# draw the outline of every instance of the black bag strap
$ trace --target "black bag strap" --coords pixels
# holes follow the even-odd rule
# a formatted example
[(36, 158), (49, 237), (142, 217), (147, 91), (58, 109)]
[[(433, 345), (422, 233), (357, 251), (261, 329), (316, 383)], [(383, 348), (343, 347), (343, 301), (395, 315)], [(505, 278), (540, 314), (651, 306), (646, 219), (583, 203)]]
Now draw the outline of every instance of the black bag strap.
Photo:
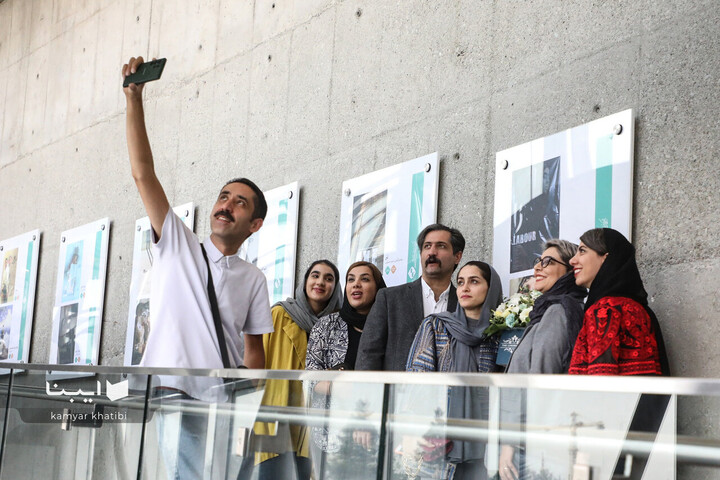
[(208, 278), (207, 289), (212, 313), (217, 337), (219, 345), (224, 368), (233, 368), (230, 363), (225, 336), (223, 332), (217, 300), (207, 254), (203, 244), (201, 243), (200, 245), (208, 271)]

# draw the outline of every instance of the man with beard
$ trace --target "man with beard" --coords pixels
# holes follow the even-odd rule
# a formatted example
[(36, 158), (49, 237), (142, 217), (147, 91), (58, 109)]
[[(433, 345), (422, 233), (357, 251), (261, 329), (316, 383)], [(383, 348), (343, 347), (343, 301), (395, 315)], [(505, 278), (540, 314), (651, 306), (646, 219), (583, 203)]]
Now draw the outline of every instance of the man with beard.
[[(240, 259), (236, 254), (242, 243), (262, 226), (267, 210), (267, 204), (261, 190), (251, 181), (245, 178), (233, 179), (223, 186), (211, 211), (210, 220), (211, 235), (202, 243), (171, 209), (164, 190), (155, 173), (152, 153), (145, 126), (142, 96), (143, 85), (132, 84), (124, 88), (127, 106), (126, 133), (132, 174), (152, 226), (154, 263), (152, 269), (150, 313), (150, 332), (141, 365), (146, 367), (197, 368), (208, 369), (238, 367), (263, 368), (265, 363), (262, 335), (273, 331), (266, 281), (259, 268)], [(206, 415), (184, 412), (181, 419), (180, 434), (175, 446), (161, 439), (168, 475), (172, 478), (201, 478), (204, 469), (205, 443), (208, 419)], [(203, 376), (153, 376), (154, 397), (163, 397), (161, 403), (190, 398), (212, 401), (224, 400), (225, 393), (220, 384), (223, 379)], [(123, 78), (137, 71), (144, 59), (132, 57), (122, 70)], [(159, 437), (163, 436), (165, 422), (160, 414)]]
[(420, 279), (410, 283), (380, 290), (377, 294), (376, 301), (368, 315), (360, 342), (356, 363), (356, 370), (384, 370), (405, 371), (408, 354), (422, 320), (431, 314), (446, 311), (454, 311), (457, 305), (456, 289), (451, 282), (452, 273), (460, 262), (465, 245), (465, 239), (458, 230), (439, 224), (434, 224), (427, 227), (418, 235), (417, 242), (421, 255), (422, 274)]

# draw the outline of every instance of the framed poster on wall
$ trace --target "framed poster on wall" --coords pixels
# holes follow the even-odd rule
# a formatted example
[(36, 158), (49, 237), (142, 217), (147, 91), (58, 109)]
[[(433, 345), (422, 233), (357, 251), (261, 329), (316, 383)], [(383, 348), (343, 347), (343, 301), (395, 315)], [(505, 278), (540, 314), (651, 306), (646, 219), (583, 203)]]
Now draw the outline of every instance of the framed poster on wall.
[(425, 226), (436, 222), (438, 190), (438, 156), (437, 152), (380, 170), (343, 182), (342, 194), (338, 262), (342, 282), (348, 266), (359, 260), (370, 261), (382, 271), (387, 286), (393, 286), (417, 280), (421, 276), (420, 253), (416, 243), (416, 237)]
[[(129, 301), (124, 360), (126, 366), (138, 365), (144, 352), (151, 326), (149, 320), (151, 272), (153, 262), (152, 245), (152, 233), (149, 216), (136, 220), (133, 253), (132, 275), (131, 279)], [(194, 203), (190, 202), (173, 208), (174, 212), (191, 231), (194, 227)]]
[(634, 131), (634, 118), (631, 109), (496, 153), (496, 164), (493, 265), (503, 279), (503, 291), (510, 295), (525, 285), (532, 274), (534, 260), (540, 256), (544, 242), (555, 237), (578, 243), (580, 235), (589, 229), (603, 227), (614, 228), (630, 239), (631, 233)]
[(29, 361), (30, 344), (32, 327), (38, 264), (40, 241), (40, 230), (35, 230), (0, 242), (0, 304), (0, 362), (25, 363)]
[(299, 206), (299, 189), (298, 181), (270, 190), (264, 193), (269, 208), (262, 227), (259, 231), (251, 235), (241, 247), (239, 254), (241, 258), (255, 265), (262, 271), (266, 278), (269, 298), (271, 305), (281, 300), (294, 296), (294, 288)]
[(108, 217), (62, 233), (60, 245), (49, 364), (61, 364), (98, 365), (102, 319), (107, 264), (110, 223)]

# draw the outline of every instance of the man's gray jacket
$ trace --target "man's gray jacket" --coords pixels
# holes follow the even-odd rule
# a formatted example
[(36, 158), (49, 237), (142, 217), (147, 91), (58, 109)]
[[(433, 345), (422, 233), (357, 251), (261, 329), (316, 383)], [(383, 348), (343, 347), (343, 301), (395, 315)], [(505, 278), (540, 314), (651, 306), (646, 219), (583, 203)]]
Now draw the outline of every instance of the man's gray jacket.
[[(375, 302), (367, 317), (360, 342), (356, 362), (356, 370), (364, 370), (405, 371), (406, 364), (408, 355), (416, 334), (424, 318), (423, 301), (421, 278), (413, 282), (393, 287), (382, 289), (378, 291)], [(456, 288), (451, 284), (448, 299), (448, 311), (454, 312), (457, 306)]]

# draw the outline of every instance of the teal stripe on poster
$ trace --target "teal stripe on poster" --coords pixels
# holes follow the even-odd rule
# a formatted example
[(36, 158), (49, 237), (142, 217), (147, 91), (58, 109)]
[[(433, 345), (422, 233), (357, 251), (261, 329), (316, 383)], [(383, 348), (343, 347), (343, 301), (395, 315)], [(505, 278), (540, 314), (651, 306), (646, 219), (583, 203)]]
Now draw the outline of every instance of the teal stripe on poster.
[[(100, 272), (100, 260), (102, 245), (102, 232), (101, 230), (96, 233), (95, 246), (93, 265), (93, 269), (92, 280), (99, 280)], [(89, 316), (88, 323), (88, 337), (86, 358), (81, 360), (87, 364), (91, 364), (92, 358), (94, 335), (96, 316)], [(97, 311), (96, 307), (91, 307), (89, 311), (93, 312)]]
[(30, 241), (28, 245), (26, 268), (26, 273), (24, 283), (23, 297), (21, 317), (18, 349), (16, 361), (19, 361), (23, 359), (23, 352), (25, 336), (25, 327), (27, 316), (27, 308), (30, 285), (30, 280), (34, 245), (34, 241)]
[(284, 278), (285, 245), (281, 245), (276, 248), (276, 252), (275, 269), (273, 285), (273, 297), (272, 302), (273, 304), (284, 299), (282, 297), (283, 292)]
[[(284, 283), (285, 244), (276, 247), (275, 268), (273, 286), (273, 296), (272, 303), (282, 300)], [(279, 203), (278, 229), (279, 237), (283, 242), (286, 237), (285, 233), (287, 222), (288, 199), (282, 199)]]
[[(95, 315), (91, 315), (88, 320), (88, 338), (86, 354), (86, 358), (76, 360), (81, 361), (86, 364), (91, 364), (92, 362), (93, 343), (96, 317)], [(94, 306), (88, 310), (92, 313), (98, 311)]]
[(596, 169), (595, 208), (595, 228), (611, 228), (612, 224), (612, 147), (613, 135), (607, 135), (599, 138), (596, 145), (596, 155), (597, 165)]
[(92, 279), (95, 280), (99, 279), (100, 267), (100, 259), (102, 243), (102, 231), (98, 231), (96, 234), (95, 244), (95, 248), (93, 264), (93, 270)]
[(407, 272), (407, 282), (415, 281), (420, 275), (420, 260), (419, 249), (416, 242), (417, 235), (420, 233), (422, 222), (423, 192), (424, 186), (424, 171), (413, 174), (412, 181), (409, 233), (408, 241)]

